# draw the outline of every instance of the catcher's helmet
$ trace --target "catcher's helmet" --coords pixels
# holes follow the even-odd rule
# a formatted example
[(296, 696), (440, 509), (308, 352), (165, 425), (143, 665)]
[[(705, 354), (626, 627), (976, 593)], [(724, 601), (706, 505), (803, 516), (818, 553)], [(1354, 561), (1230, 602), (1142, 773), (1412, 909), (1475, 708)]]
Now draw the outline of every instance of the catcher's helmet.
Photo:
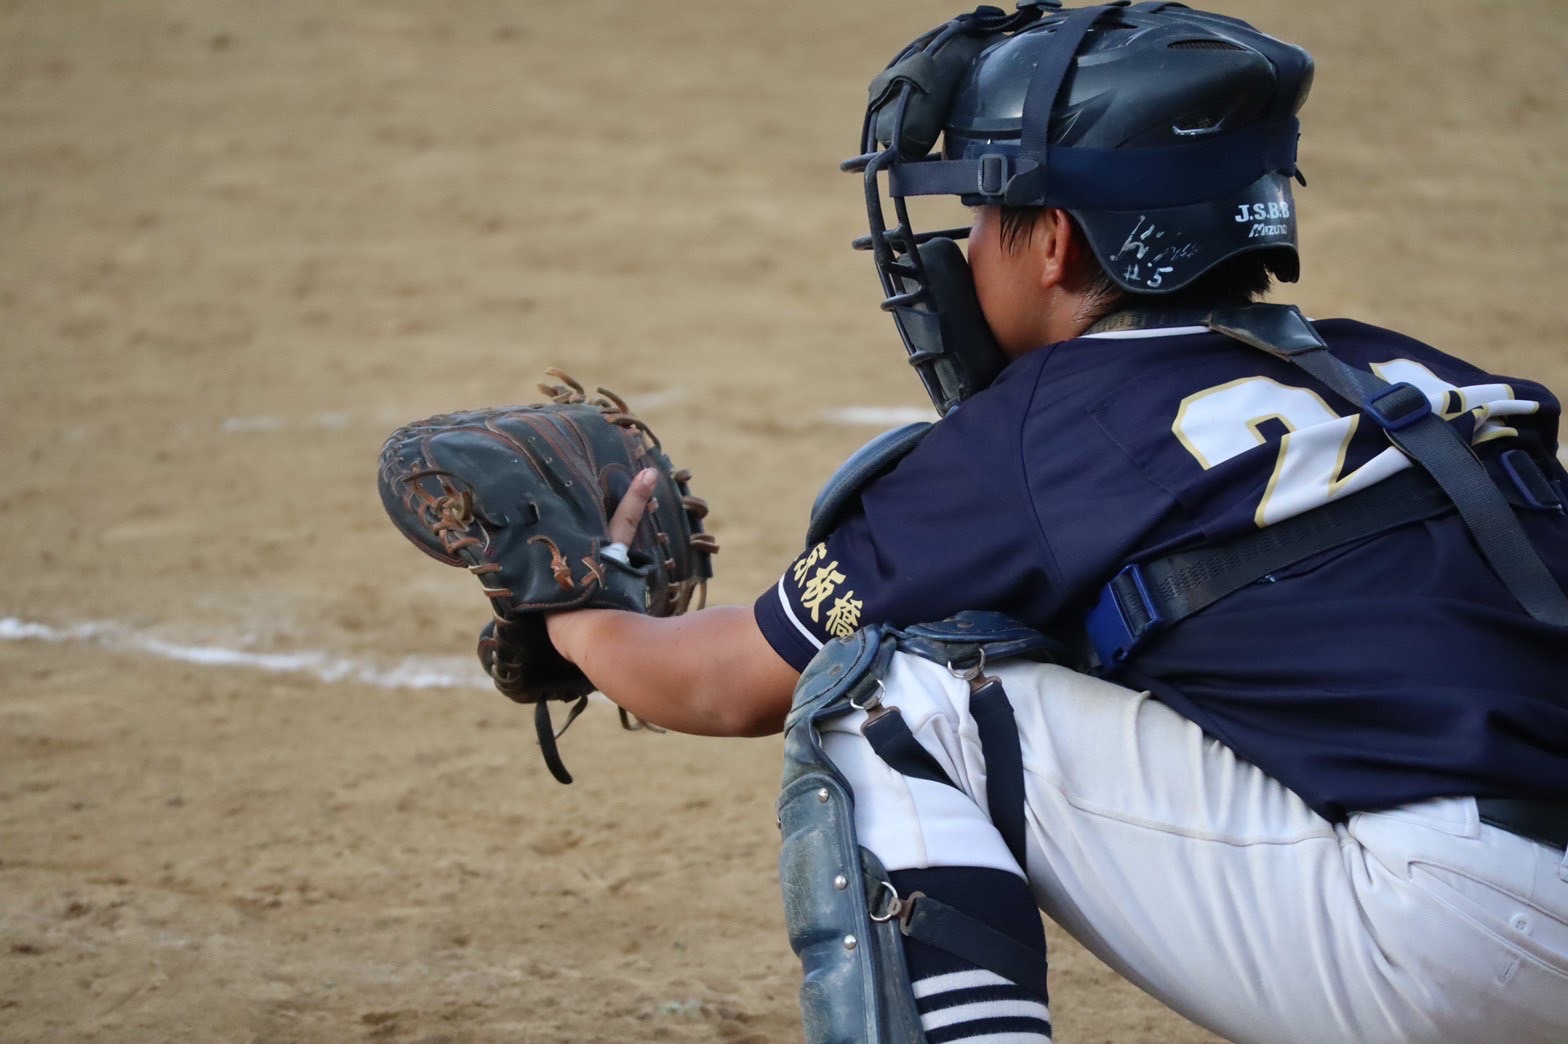
[[(1062, 11), (1058, 0), (1025, 0), (1013, 14), (987, 6), (956, 18), (913, 42), (873, 81), (860, 154), (844, 166), (865, 173), (870, 233), (856, 245), (873, 250), (890, 309), (934, 402), (942, 413), (989, 382), (1002, 362), (980, 316), (960, 253), (951, 242), (965, 231), (915, 232), (904, 203), (909, 196), (956, 195), (969, 205), (1051, 206), (1071, 212), (1110, 279), (1130, 293), (1159, 295), (1180, 290), (1229, 257), (1261, 250), (1276, 277), (1292, 282), (1298, 275), (1295, 211), (1289, 181), (1296, 173), (1297, 113), (1310, 88), (1313, 66), (1307, 52), (1261, 33), (1243, 21), (1168, 3), (1116, 3)], [(888, 227), (881, 173), (897, 222)]]

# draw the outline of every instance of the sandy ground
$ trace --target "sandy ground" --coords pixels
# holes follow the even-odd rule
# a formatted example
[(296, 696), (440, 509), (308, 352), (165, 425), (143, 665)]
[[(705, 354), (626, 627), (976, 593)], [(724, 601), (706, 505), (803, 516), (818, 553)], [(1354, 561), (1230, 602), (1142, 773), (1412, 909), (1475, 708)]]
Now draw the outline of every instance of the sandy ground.
[[(0, 1040), (604, 1041), (796, 1039), (796, 965), (783, 936), (774, 869), (777, 743), (623, 734), (602, 705), (564, 739), (576, 785), (556, 786), (537, 759), (526, 714), (484, 687), (468, 653), (485, 611), (469, 578), (420, 557), (387, 525), (373, 492), (376, 449), (397, 423), (451, 408), (530, 399), (543, 367), (555, 363), (631, 397), (715, 506), (719, 602), (748, 602), (796, 551), (814, 490), (878, 426), (845, 422), (842, 410), (922, 408), (865, 258), (846, 247), (861, 230), (858, 183), (835, 169), (855, 145), (864, 83), (905, 40), (952, 12), (944, 3), (732, 0), (419, 3), (415, 0), (0, 0), (0, 932)], [(1295, 296), (1313, 315), (1356, 314), (1568, 389), (1563, 273), (1568, 269), (1568, 27), (1559, 0), (1496, 4), (1458, 0), (1251, 0), (1229, 8), (1313, 49), (1320, 63), (1303, 146), (1306, 279)], [(1061, 1041), (1208, 1040), (1055, 935), (1053, 1002)]]

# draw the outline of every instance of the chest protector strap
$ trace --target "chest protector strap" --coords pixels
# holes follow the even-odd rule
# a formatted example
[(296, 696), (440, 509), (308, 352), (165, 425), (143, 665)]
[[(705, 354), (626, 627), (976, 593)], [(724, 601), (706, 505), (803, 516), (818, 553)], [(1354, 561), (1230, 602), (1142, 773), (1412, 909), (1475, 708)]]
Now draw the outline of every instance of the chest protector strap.
[(1568, 599), (1529, 541), (1507, 499), (1458, 430), (1433, 413), (1426, 394), (1407, 382), (1393, 384), (1336, 358), (1296, 307), (1284, 305), (1256, 305), (1211, 313), (1206, 324), (1211, 329), (1294, 364), (1373, 418), (1384, 430), (1389, 440), (1431, 476), (1457, 509), (1486, 560), (1521, 605), (1534, 619), (1560, 627), (1568, 627)]
[[(1293, 364), (1372, 417), (1397, 447), (1417, 465), (1368, 489), (1224, 543), (1178, 552), (1156, 560), (1128, 564), (1106, 585), (1085, 624), (1097, 658), (1097, 674), (1114, 674), (1145, 638), (1237, 590), (1317, 553), (1456, 509), (1487, 561), (1521, 606), (1537, 621), (1568, 627), (1568, 600), (1524, 533), (1515, 509), (1563, 512), (1562, 494), (1522, 449), (1501, 454), (1498, 482), (1455, 429), (1432, 411), (1426, 395), (1408, 383), (1393, 384), (1335, 358), (1312, 327), (1294, 306), (1255, 305), (1210, 313), (1180, 313), (1179, 322), (1196, 322)], [(1097, 325), (1096, 330), (1172, 323), (1171, 315), (1123, 313)]]
[(1423, 473), (1409, 469), (1350, 496), (1220, 544), (1178, 552), (1154, 560), (1128, 564), (1102, 589), (1100, 598), (1085, 620), (1088, 639), (1097, 657), (1097, 674), (1113, 675), (1145, 638), (1245, 587), (1317, 553), (1454, 510), (1443, 491)]

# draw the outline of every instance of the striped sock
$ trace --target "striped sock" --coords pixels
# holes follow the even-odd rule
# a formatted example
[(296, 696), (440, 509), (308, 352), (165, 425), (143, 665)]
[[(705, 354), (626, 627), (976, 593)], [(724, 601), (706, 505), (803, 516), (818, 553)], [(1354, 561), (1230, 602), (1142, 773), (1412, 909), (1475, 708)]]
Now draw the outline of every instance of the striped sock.
[(919, 979), (913, 983), (922, 1025), (931, 1044), (948, 1044), (955, 1041), (982, 1042), (989, 1044), (1039, 1044), (1050, 1041), (1052, 1028), (1048, 1006), (1037, 997), (992, 972), (973, 968)]
[[(921, 1023), (930, 1044), (1050, 1044), (1052, 1028), (1048, 1005), (1038, 994), (937, 947), (906, 936), (905, 953)], [(1039, 913), (1026, 883), (1016, 875), (992, 869), (944, 867), (893, 872), (890, 876), (900, 895), (921, 891), (1044, 955), (1046, 943)]]

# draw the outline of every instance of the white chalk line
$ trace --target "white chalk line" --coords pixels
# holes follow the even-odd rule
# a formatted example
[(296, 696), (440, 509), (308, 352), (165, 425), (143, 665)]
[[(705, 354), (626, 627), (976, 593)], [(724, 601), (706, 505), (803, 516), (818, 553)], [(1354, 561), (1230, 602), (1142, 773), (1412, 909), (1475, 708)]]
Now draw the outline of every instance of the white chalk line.
[(348, 682), (390, 689), (449, 689), (490, 688), (490, 683), (475, 661), (460, 657), (406, 657), (392, 665), (315, 650), (292, 652), (257, 652), (219, 646), (178, 643), (138, 632), (118, 623), (97, 621), (59, 627), (12, 617), (0, 617), (0, 640), (84, 643), (119, 651), (208, 666), (253, 669), (271, 673), (302, 674), (328, 684)]
[[(318, 413), (302, 421), (290, 422), (281, 417), (267, 416), (229, 417), (220, 424), (220, 431), (230, 434), (281, 431), (291, 427), (302, 427), (326, 430), (335, 430), (347, 427), (351, 420), (350, 414), (338, 412)], [(385, 423), (393, 423), (389, 418)]]
[(892, 426), (936, 419), (932, 408), (899, 406), (889, 407), (867, 406), (852, 406), (823, 411), (823, 420), (845, 425), (867, 425)]
[(289, 418), (269, 415), (237, 416), (226, 418), (219, 425), (220, 432), (227, 434), (273, 433), (289, 430), (307, 429), (316, 430), (341, 430), (360, 423), (373, 424), (388, 430), (416, 418), (382, 411), (374, 415), (359, 415), (338, 411), (327, 411), (300, 418)]

